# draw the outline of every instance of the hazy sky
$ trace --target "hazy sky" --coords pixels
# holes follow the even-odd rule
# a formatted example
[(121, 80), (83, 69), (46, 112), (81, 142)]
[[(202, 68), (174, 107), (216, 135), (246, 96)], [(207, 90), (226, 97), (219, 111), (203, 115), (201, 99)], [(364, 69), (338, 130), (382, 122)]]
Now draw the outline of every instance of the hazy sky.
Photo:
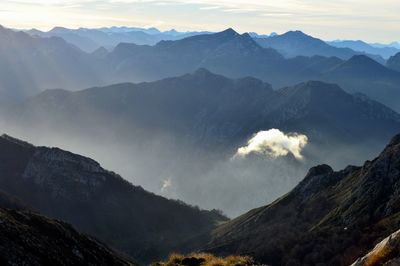
[(377, 41), (381, 42), (400, 41), (400, 0), (280, 0), (101, 0), (1, 0), (0, 11), (0, 23), (6, 27), (50, 29), (54, 26), (76, 27), (94, 27), (119, 25), (149, 27), (154, 26), (165, 30), (172, 28), (180, 30), (209, 30), (216, 31), (231, 27), (240, 32), (253, 31), (260, 33), (269, 33), (273, 31), (280, 33), (290, 30), (298, 29), (324, 39), (361, 39), (372, 42)]

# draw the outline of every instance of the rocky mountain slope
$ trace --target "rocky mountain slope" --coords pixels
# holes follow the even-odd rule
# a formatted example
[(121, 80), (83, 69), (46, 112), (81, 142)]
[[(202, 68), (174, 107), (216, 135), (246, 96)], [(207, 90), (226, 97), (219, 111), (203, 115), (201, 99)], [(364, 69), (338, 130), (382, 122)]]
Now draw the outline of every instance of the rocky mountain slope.
[(245, 254), (252, 255), (256, 260), (271, 265), (349, 265), (372, 249), (375, 244), (398, 229), (400, 218), (399, 186), (400, 182), (400, 135), (397, 135), (376, 159), (367, 162), (361, 167), (349, 166), (343, 170), (335, 172), (329, 165), (322, 165), (312, 168), (302, 182), (289, 193), (271, 204), (251, 211), (221, 226), (214, 231), (212, 241), (208, 246), (207, 250), (219, 254)]
[(98, 163), (90, 159), (55, 148), (37, 147), (13, 138), (3, 135), (0, 139), (0, 188), (7, 193), (17, 197), (31, 206), (42, 214), (68, 222), (81, 231), (97, 237), (111, 246), (129, 254), (143, 263), (162, 258), (167, 255), (173, 250), (179, 250), (181, 244), (190, 239), (209, 232), (218, 222), (227, 219), (216, 212), (210, 212), (191, 207), (180, 202), (169, 200), (150, 193), (129, 183), (116, 174), (103, 169)]

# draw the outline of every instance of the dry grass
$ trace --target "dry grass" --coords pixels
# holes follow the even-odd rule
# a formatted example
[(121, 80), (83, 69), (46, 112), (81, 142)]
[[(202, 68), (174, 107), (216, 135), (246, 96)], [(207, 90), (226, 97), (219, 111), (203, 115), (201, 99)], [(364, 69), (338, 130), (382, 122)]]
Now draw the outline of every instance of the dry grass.
[(255, 263), (251, 257), (243, 256), (230, 256), (222, 258), (223, 257), (217, 257), (211, 254), (203, 253), (194, 253), (186, 256), (179, 254), (171, 254), (167, 262), (161, 262), (153, 264), (153, 266), (183, 266), (181, 265), (190, 266), (247, 266), (260, 265)]

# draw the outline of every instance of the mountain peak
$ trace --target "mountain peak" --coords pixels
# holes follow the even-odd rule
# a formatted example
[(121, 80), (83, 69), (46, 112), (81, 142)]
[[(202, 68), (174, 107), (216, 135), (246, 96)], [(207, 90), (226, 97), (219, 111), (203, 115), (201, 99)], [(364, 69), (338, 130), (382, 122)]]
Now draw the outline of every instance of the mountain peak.
[(66, 33), (72, 31), (64, 27), (57, 26), (53, 28), (48, 32), (59, 33)]
[(214, 74), (212, 73), (208, 70), (205, 68), (200, 68), (196, 70), (193, 74), (195, 76), (206, 76)]
[(333, 172), (333, 168), (332, 170), (331, 166), (325, 164), (321, 164), (323, 165), (320, 165), (310, 168), (305, 178), (315, 177), (316, 176), (328, 174)]
[(351, 57), (347, 62), (351, 62), (364, 63), (378, 63), (369, 57), (365, 55), (355, 55)]
[(297, 30), (293, 31), (289, 31), (281, 35), (277, 35), (276, 37), (282, 36), (283, 37), (287, 37), (299, 39), (316, 39), (309, 35), (308, 35), (301, 31)]
[(230, 28), (227, 29), (219, 33), (221, 34), (235, 36), (239, 35), (239, 33), (237, 33), (234, 29)]
[(296, 195), (301, 195), (304, 197), (309, 197), (311, 194), (316, 193), (326, 188), (328, 183), (329, 184), (336, 179), (331, 177), (331, 174), (334, 173), (333, 169), (329, 165), (323, 164), (310, 168), (307, 174), (300, 184), (295, 188), (294, 193)]
[(299, 30), (291, 30), (293, 31), (289, 31), (285, 33), (285, 34), (303, 36), (309, 36), (303, 32)]
[(384, 66), (368, 56), (364, 55), (354, 55), (349, 59), (340, 64), (331, 71), (334, 72), (340, 72), (348, 76), (362, 75), (363, 76), (368, 75), (371, 77), (379, 75), (382, 76), (396, 76), (396, 72)]

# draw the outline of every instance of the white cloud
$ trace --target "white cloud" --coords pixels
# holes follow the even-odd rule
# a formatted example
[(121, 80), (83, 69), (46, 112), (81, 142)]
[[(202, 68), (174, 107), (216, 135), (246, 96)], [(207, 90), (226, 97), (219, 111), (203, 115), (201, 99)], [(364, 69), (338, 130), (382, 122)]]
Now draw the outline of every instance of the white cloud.
[(236, 156), (245, 157), (251, 154), (255, 154), (262, 155), (266, 156), (270, 158), (275, 158), (279, 157), (286, 156), (290, 153), (297, 159), (299, 160), (303, 159), (301, 152), (303, 148), (307, 145), (308, 141), (308, 136), (296, 133), (292, 133), (286, 134), (278, 129), (271, 129), (267, 131), (260, 131), (255, 135), (248, 141), (247, 146), (242, 147), (237, 150)]

